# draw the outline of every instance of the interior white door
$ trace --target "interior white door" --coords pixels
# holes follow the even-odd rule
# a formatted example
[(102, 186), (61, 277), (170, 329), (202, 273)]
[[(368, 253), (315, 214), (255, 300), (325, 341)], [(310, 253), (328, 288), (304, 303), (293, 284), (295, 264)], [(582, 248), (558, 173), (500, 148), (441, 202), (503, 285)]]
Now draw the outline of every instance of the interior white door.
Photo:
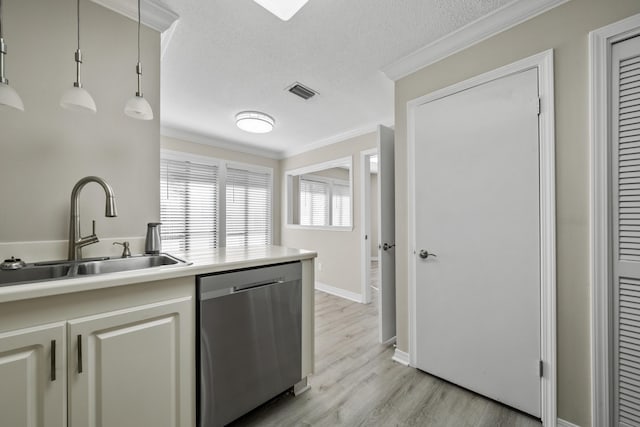
[(415, 168), (416, 294), (417, 368), (536, 416), (541, 417), (540, 344), (540, 271), (538, 85), (537, 69), (532, 69), (492, 81), (419, 106), (415, 118)]
[(378, 252), (379, 278), (379, 296), (378, 300), (379, 336), (380, 342), (384, 343), (396, 337), (395, 251), (395, 201), (394, 130), (381, 125), (378, 128), (378, 199), (380, 207), (378, 222), (378, 234), (380, 243)]

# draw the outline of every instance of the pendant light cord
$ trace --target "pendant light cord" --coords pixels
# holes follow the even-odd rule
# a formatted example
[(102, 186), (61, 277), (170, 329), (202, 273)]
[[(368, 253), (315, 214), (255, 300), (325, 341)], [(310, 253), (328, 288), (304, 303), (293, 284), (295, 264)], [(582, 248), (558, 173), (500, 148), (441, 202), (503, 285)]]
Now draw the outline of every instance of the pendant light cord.
[(3, 38), (2, 18), (2, 0), (0, 0), (0, 39)]
[(80, 0), (77, 0), (77, 49), (80, 50)]
[(141, 15), (141, 0), (138, 0), (138, 63), (140, 63), (140, 43)]

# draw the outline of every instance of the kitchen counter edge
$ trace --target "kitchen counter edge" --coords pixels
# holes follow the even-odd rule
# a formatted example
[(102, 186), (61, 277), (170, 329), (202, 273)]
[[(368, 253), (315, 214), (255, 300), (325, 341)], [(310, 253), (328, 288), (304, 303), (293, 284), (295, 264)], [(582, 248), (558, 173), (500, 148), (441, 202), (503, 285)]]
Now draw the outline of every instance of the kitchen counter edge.
[(275, 246), (265, 247), (231, 248), (221, 248), (205, 253), (192, 254), (170, 253), (172, 255), (192, 263), (186, 266), (163, 266), (146, 269), (46, 281), (0, 287), (0, 303), (79, 292), (136, 284), (140, 283), (213, 273), (260, 266), (315, 258), (318, 254), (313, 251)]

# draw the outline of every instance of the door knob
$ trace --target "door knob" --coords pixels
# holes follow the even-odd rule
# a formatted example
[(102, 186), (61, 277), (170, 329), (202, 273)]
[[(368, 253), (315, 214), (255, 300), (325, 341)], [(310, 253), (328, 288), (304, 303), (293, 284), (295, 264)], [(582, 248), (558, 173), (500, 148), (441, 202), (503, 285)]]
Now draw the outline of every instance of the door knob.
[(385, 243), (382, 245), (382, 249), (385, 251), (386, 251), (396, 246), (394, 245), (396, 244), (391, 244), (391, 245), (387, 243)]
[(436, 257), (438, 256), (434, 253), (430, 253), (426, 250), (422, 249), (419, 253), (420, 258), (425, 259), (426, 259), (431, 256), (432, 257)]

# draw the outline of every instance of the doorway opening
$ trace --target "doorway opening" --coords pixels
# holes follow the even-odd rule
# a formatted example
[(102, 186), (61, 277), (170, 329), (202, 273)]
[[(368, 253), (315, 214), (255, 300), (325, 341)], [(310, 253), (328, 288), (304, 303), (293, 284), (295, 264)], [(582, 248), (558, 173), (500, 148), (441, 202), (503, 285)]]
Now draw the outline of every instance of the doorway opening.
[(379, 240), (379, 223), (380, 209), (378, 185), (378, 149), (372, 149), (361, 152), (361, 163), (362, 167), (361, 182), (362, 194), (361, 205), (362, 243), (361, 248), (362, 270), (361, 274), (362, 280), (361, 288), (363, 303), (368, 304), (377, 301), (380, 281), (378, 260)]
[(375, 302), (377, 309), (379, 336), (379, 343), (395, 343), (396, 331), (395, 270), (395, 208), (394, 129), (379, 125), (377, 133), (378, 147), (360, 152), (360, 186), (362, 190), (360, 203), (361, 243), (361, 288), (362, 302), (366, 304)]

